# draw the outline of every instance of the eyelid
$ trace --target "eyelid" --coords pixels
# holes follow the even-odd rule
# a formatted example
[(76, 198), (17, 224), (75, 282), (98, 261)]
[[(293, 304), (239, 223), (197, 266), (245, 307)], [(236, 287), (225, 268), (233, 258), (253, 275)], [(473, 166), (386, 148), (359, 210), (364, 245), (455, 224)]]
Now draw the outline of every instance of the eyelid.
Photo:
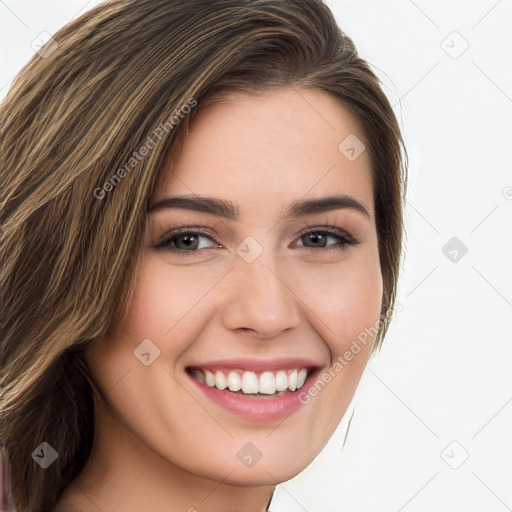
[(346, 231), (330, 223), (325, 223), (320, 225), (309, 225), (301, 229), (298, 234), (298, 237), (301, 237), (311, 232), (315, 232), (327, 234), (332, 236), (336, 235), (341, 237), (345, 239), (349, 243), (354, 244), (358, 243), (358, 240)]
[(164, 232), (157, 240), (153, 245), (153, 246), (157, 248), (165, 244), (173, 238), (181, 234), (194, 234), (206, 236), (211, 238), (214, 243), (220, 244), (215, 235), (210, 229), (204, 227), (196, 226), (186, 226), (184, 225), (177, 228)]

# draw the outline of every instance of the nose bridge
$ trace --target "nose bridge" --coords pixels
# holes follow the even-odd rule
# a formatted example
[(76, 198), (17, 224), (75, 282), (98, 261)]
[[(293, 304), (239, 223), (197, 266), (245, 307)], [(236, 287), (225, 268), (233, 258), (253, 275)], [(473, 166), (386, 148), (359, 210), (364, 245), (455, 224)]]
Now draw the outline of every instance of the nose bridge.
[[(297, 299), (286, 281), (286, 277), (283, 272), (283, 265), (278, 264), (278, 260), (269, 248), (261, 252), (253, 261), (244, 258), (244, 255), (235, 257), (233, 270), (230, 274), (230, 279), (228, 297), (224, 305), (223, 320), (226, 327), (230, 329), (241, 329), (254, 331), (262, 338), (271, 338), (277, 336), (280, 332), (298, 326), (300, 319), (300, 314)], [(247, 247), (241, 244), (242, 249)]]

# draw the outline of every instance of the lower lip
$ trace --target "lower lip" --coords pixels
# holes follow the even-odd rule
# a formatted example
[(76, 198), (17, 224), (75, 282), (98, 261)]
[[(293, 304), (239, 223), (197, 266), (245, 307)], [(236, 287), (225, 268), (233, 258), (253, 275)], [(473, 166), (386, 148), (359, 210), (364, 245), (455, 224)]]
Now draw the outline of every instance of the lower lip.
[(215, 403), (227, 410), (252, 422), (271, 422), (281, 420), (285, 418), (291, 414), (304, 404), (299, 401), (299, 395), (307, 386), (313, 374), (310, 374), (301, 388), (294, 392), (289, 392), (277, 397), (253, 398), (226, 391), (222, 391), (214, 387), (210, 387), (198, 381), (197, 379), (190, 375), (190, 377), (193, 381), (206, 396)]

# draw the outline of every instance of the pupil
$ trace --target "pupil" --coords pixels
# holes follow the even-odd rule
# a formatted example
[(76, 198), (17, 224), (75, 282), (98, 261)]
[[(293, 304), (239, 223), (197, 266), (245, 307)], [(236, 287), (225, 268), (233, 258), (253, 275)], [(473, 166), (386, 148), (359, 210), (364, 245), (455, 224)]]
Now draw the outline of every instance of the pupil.
[(194, 247), (194, 242), (197, 242), (197, 237), (194, 235), (184, 235), (178, 240), (184, 241), (184, 244), (185, 248), (191, 248), (193, 245)]
[(312, 233), (308, 235), (310, 241), (312, 241), (313, 243), (317, 243), (322, 240), (320, 239), (326, 238), (323, 236), (325, 235)]

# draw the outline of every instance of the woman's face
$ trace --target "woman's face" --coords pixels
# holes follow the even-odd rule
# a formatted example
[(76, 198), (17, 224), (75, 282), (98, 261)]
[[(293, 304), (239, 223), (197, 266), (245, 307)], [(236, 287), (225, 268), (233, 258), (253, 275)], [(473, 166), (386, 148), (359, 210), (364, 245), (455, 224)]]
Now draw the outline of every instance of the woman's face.
[(361, 142), (363, 135), (347, 110), (324, 92), (288, 87), (259, 96), (237, 95), (200, 113), (174, 165), (165, 169), (165, 181), (154, 195), (147, 225), (147, 243), (139, 263), (136, 286), (129, 309), (109, 340), (92, 345), (89, 355), (95, 377), (111, 408), (116, 439), (130, 439), (142, 452), (149, 449), (174, 468), (195, 475), (234, 484), (269, 485), (292, 478), (314, 459), (338, 425), (355, 391), (374, 343), (373, 335), (381, 309), (382, 288), (369, 157)]

